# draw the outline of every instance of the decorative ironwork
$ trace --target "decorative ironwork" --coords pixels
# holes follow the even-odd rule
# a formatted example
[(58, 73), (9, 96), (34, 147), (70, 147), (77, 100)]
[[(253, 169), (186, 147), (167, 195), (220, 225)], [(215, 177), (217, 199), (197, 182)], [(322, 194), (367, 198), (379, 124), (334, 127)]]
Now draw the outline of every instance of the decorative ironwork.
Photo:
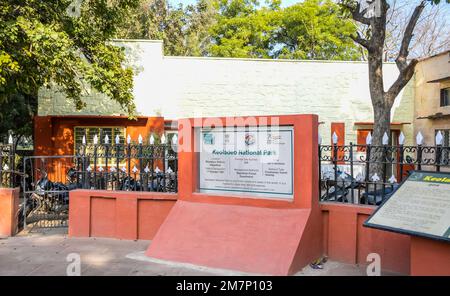
[[(366, 145), (335, 145), (319, 145), (319, 165), (320, 181), (319, 189), (321, 201), (343, 202), (348, 203), (378, 205), (384, 200), (389, 197), (404, 179), (409, 170), (428, 170), (433, 171), (450, 170), (449, 156), (450, 152), (450, 147), (441, 145), (431, 146), (425, 146), (383, 145), (379, 146), (371, 145), (371, 138), (369, 137)], [(376, 165), (382, 167), (382, 177), (370, 175), (371, 167)], [(419, 137), (420, 144), (423, 138)], [(401, 138), (400, 143), (404, 142)]]
[(14, 146), (12, 143), (5, 145), (0, 145), (0, 188), (14, 188), (17, 184), (17, 176), (20, 180), (20, 172), (16, 171), (15, 156)]
[(155, 192), (176, 193), (178, 189), (178, 168), (177, 145), (159, 144), (147, 145), (131, 144), (111, 144), (81, 145), (74, 155), (68, 156), (33, 156), (24, 158), (24, 170), (30, 173), (24, 176), (22, 185), (24, 198), (20, 220), (26, 228), (26, 224), (33, 224), (33, 228), (50, 228), (67, 226), (69, 198), (69, 192), (74, 189), (106, 190), (123, 191)]

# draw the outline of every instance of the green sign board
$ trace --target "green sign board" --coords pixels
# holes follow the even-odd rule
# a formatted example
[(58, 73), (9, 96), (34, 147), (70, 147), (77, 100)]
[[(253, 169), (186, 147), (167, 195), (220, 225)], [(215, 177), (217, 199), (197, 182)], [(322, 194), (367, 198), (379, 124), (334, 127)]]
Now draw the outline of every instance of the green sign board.
[(394, 193), (391, 197), (386, 200), (369, 218), (364, 224), (364, 226), (374, 228), (407, 234), (426, 237), (450, 242), (450, 173), (438, 172), (414, 171), (409, 176)]

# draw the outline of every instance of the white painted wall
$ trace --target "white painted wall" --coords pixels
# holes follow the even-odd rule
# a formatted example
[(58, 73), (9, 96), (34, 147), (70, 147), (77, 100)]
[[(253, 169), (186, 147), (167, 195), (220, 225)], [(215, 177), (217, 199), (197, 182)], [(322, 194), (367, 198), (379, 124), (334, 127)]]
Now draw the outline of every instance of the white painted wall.
[[(134, 94), (138, 112), (142, 115), (161, 115), (169, 119), (188, 117), (256, 115), (270, 115), (304, 113), (316, 113), (324, 123), (320, 128), (324, 141), (329, 142), (330, 122), (346, 122), (347, 142), (356, 142), (355, 121), (373, 121), (368, 82), (368, 68), (365, 62), (310, 61), (290, 60), (223, 59), (217, 58), (163, 57), (162, 42), (154, 41), (117, 41), (118, 45), (125, 46), (130, 63), (138, 70), (135, 80)], [(90, 114), (107, 115), (123, 113), (106, 98), (99, 98), (85, 110), (77, 112), (72, 108), (51, 104), (53, 96), (51, 92), (43, 92), (40, 98), (39, 115)], [(392, 114), (393, 121), (413, 122), (413, 89), (410, 84), (397, 98)], [(395, 64), (384, 64), (384, 74), (386, 88), (394, 81), (398, 73)], [(413, 128), (405, 125), (407, 140)]]

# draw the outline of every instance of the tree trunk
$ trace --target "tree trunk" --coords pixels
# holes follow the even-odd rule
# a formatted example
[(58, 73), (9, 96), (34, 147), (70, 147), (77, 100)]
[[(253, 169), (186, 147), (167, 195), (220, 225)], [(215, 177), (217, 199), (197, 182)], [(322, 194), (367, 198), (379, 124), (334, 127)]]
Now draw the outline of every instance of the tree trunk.
[(352, 6), (345, 1), (342, 1), (342, 5), (351, 11), (353, 19), (362, 24), (370, 27), (370, 38), (366, 39), (362, 37), (359, 33), (352, 37), (354, 41), (368, 50), (369, 79), (370, 92), (374, 114), (374, 121), (372, 139), (373, 148), (371, 151), (371, 158), (366, 160), (370, 166), (369, 174), (368, 178), (371, 179), (376, 173), (381, 180), (386, 181), (386, 177), (384, 173), (389, 174), (388, 170), (390, 166), (382, 164), (386, 161), (386, 156), (390, 157), (390, 152), (385, 149), (382, 144), (384, 133), (390, 138), (390, 111), (397, 96), (414, 74), (414, 68), (419, 60), (413, 59), (408, 64), (407, 59), (409, 52), (409, 46), (413, 35), (414, 29), (425, 6), (427, 1), (423, 0), (416, 6), (410, 19), (405, 29), (396, 63), (400, 72), (398, 78), (391, 86), (387, 92), (384, 91), (382, 67), (384, 55), (384, 47), (386, 34), (387, 12), (389, 8), (388, 0), (378, 0), (380, 5), (379, 14), (373, 17), (365, 17), (367, 9), (361, 10), (361, 4), (355, 0)]
[[(374, 113), (374, 119), (372, 139), (372, 146), (382, 146), (382, 140), (384, 133), (390, 136), (390, 113), (391, 107), (386, 99), (386, 95), (384, 89), (382, 69), (383, 61), (383, 48), (377, 48), (369, 56), (368, 62), (369, 68), (369, 79), (371, 99)], [(382, 181), (384, 178), (383, 166), (382, 162), (384, 161), (383, 150), (380, 148), (373, 148), (371, 154), (370, 162), (369, 179), (373, 177), (376, 174)]]

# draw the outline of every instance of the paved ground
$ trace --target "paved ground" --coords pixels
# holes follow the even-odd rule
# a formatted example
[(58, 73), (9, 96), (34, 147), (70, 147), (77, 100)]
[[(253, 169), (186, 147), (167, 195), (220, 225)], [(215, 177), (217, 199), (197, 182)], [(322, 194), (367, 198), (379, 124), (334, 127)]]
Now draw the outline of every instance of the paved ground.
[[(79, 254), (81, 258), (81, 275), (94, 275), (98, 276), (119, 275), (246, 275), (238, 272), (213, 269), (189, 265), (177, 264), (152, 260), (144, 256), (143, 252), (149, 247), (150, 241), (130, 241), (110, 239), (80, 238), (69, 238), (63, 233), (52, 232), (51, 234), (24, 234), (11, 238), (0, 238), (0, 276), (5, 275), (66, 275), (66, 270), (69, 263), (66, 260), (68, 254), (75, 253)], [(296, 275), (365, 275), (365, 270), (356, 266), (329, 261), (324, 266), (324, 270), (315, 270), (307, 267)]]

